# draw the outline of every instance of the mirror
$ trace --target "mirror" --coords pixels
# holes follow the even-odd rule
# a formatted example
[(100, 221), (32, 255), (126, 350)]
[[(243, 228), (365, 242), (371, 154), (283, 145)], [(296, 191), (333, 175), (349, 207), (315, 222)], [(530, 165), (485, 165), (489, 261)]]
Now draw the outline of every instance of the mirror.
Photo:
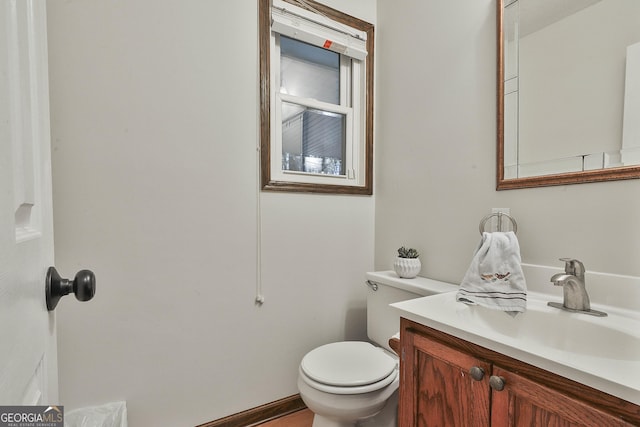
[(498, 135), (497, 190), (613, 180), (640, 178), (640, 0), (498, 0)]

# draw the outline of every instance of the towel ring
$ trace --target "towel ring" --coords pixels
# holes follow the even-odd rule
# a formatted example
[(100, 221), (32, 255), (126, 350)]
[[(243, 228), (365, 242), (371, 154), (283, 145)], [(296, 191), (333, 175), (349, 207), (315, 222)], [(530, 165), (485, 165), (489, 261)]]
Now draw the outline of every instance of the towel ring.
[(506, 217), (511, 221), (514, 233), (517, 233), (517, 223), (514, 218), (507, 214), (503, 212), (498, 212), (487, 215), (480, 222), (479, 229), (481, 236), (485, 230), (486, 223), (490, 218), (494, 217), (498, 217), (497, 224), (497, 231), (501, 231), (502, 227), (502, 217)]

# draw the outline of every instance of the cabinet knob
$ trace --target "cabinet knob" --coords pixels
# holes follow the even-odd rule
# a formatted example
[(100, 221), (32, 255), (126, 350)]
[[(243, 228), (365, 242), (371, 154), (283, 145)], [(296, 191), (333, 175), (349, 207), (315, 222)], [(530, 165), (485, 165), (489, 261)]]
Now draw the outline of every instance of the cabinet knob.
[(498, 391), (502, 391), (504, 388), (506, 383), (504, 378), (499, 376), (491, 376), (489, 382), (490, 387), (495, 390)]
[(472, 366), (474, 367), (471, 367), (469, 372), (471, 377), (475, 380), (478, 381), (482, 380), (484, 376), (485, 371), (481, 368), (476, 366)]

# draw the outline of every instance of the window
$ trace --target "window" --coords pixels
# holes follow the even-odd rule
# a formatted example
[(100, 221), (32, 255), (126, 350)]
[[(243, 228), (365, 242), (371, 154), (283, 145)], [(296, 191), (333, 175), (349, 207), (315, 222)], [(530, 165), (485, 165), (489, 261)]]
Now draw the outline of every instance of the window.
[(373, 25), (347, 15), (310, 0), (259, 0), (260, 26), (261, 185), (264, 190), (330, 193), (372, 194), (373, 142)]

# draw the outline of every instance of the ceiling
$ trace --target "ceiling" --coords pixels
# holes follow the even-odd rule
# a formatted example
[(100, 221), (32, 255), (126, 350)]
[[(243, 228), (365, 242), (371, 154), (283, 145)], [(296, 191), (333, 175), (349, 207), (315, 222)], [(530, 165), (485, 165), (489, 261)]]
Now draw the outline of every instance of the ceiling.
[(514, 4), (519, 3), (520, 13), (520, 37), (525, 36), (590, 6), (602, 0), (520, 0)]

